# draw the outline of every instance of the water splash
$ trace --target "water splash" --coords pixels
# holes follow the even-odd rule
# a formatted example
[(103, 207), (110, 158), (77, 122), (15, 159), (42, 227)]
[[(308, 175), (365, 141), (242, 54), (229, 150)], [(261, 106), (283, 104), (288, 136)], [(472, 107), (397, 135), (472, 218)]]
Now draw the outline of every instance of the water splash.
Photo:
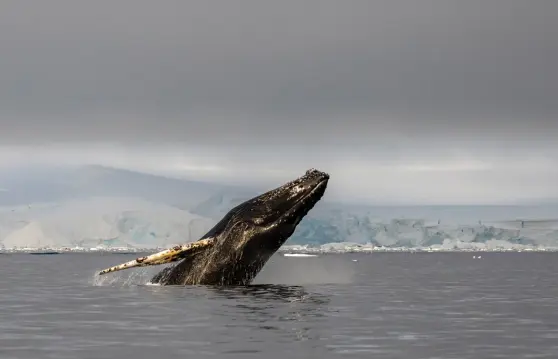
[(92, 276), (91, 285), (96, 286), (118, 286), (122, 287), (144, 285), (154, 285), (149, 282), (157, 270), (158, 271), (162, 269), (160, 267), (156, 269), (148, 268), (136, 268), (133, 270), (127, 271), (123, 271), (101, 275), (98, 274), (99, 270), (96, 270)]

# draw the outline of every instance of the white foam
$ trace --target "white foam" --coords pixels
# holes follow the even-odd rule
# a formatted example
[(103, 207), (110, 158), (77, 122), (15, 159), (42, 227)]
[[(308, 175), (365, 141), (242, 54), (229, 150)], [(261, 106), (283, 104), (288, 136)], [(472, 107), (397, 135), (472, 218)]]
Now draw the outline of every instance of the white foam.
[(286, 257), (316, 257), (318, 256), (314, 254), (300, 253), (284, 253), (283, 255)]

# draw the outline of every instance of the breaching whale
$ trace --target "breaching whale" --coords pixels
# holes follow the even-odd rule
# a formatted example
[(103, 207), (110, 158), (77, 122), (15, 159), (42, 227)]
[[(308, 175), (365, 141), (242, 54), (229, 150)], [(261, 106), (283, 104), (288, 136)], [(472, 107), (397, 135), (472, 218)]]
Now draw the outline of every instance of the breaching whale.
[(165, 285), (218, 285), (222, 286), (249, 285), (272, 255), (278, 250), (293, 233), (300, 222), (325, 193), (329, 178), (328, 174), (311, 168), (302, 176), (277, 188), (253, 198), (233, 208), (206, 234), (199, 241), (174, 247), (155, 254), (139, 258), (101, 271), (99, 275), (134, 267), (164, 264), (180, 261), (175, 265), (164, 269), (152, 278), (151, 283)]

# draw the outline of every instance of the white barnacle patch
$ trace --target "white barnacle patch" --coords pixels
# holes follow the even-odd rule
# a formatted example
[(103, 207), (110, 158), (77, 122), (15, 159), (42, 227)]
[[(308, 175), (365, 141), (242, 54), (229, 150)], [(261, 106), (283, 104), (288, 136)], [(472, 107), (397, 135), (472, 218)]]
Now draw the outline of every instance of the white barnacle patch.
[(305, 189), (304, 185), (300, 184), (298, 185), (293, 187), (290, 191), (289, 198), (292, 198), (298, 195), (302, 192), (306, 190)]

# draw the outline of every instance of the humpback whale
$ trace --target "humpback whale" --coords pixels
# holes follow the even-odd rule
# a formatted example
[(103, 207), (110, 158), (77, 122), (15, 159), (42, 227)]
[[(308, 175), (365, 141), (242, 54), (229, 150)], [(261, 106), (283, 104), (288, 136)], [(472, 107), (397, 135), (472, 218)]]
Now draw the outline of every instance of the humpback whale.
[(103, 270), (100, 275), (120, 270), (136, 267), (165, 264), (173, 262), (179, 263), (163, 269), (151, 279), (151, 283), (165, 285), (215, 285), (222, 286), (249, 285), (272, 255), (278, 250), (293, 233), (300, 222), (322, 197), (325, 192), (329, 178), (328, 174), (315, 169), (310, 169), (301, 177), (251, 199), (233, 208), (206, 234), (199, 240), (188, 244), (176, 246), (169, 249)]

